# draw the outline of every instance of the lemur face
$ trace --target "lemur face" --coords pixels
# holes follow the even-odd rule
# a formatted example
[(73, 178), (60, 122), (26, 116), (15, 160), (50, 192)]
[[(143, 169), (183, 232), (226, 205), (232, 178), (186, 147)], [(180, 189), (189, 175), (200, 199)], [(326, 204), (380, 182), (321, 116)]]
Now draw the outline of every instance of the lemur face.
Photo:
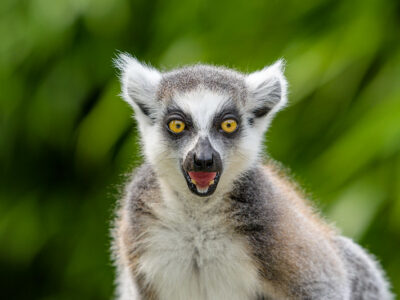
[(177, 93), (169, 100), (163, 113), (161, 134), (166, 145), (166, 151), (170, 151), (178, 165), (190, 191), (199, 196), (208, 196), (214, 193), (223, 174), (230, 169), (229, 165), (245, 157), (252, 149), (243, 148), (242, 143), (247, 126), (245, 116), (241, 113), (239, 105), (227, 95), (202, 88), (198, 88), (189, 92)]
[(140, 130), (145, 158), (151, 163), (159, 178), (173, 190), (180, 193), (190, 192), (197, 196), (206, 197), (216, 193), (227, 193), (234, 180), (256, 162), (261, 151), (264, 134), (274, 114), (286, 104), (286, 81), (282, 73), (282, 66), (280, 61), (272, 66), (251, 74), (247, 75), (223, 68), (199, 65), (185, 68), (166, 73), (161, 73), (140, 63), (129, 56), (121, 55), (116, 64), (122, 71), (123, 96), (126, 101), (133, 106)]

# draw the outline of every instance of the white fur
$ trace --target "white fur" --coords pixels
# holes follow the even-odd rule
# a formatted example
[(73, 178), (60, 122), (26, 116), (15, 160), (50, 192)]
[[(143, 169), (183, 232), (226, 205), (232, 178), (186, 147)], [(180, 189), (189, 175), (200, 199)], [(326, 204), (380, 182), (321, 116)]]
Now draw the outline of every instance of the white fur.
[[(228, 228), (222, 215), (215, 212), (222, 209), (221, 204), (215, 202), (205, 205), (186, 206), (177, 199), (163, 199), (168, 203), (181, 203), (180, 207), (169, 208), (164, 206), (160, 207), (157, 211), (160, 221), (151, 225), (146, 232), (149, 236), (145, 242), (147, 251), (140, 259), (140, 269), (146, 276), (146, 280), (152, 283), (161, 299), (170, 300), (198, 300), (213, 299), (230, 300), (255, 299), (257, 291), (261, 291), (261, 284), (254, 266), (243, 241)], [(174, 197), (172, 192), (169, 192), (163, 188), (163, 197)]]
[(127, 266), (122, 266), (120, 272), (119, 271), (119, 276), (117, 280), (117, 284), (118, 290), (117, 288), (116, 295), (117, 299), (122, 300), (141, 300), (139, 296), (137, 288), (134, 280), (133, 280), (131, 275)]
[(121, 54), (115, 62), (116, 66), (121, 70), (122, 96), (125, 101), (133, 107), (137, 119), (141, 130), (145, 135), (145, 128), (143, 125), (149, 125), (149, 118), (145, 115), (142, 112), (138, 105), (139, 104), (145, 105), (156, 118), (157, 111), (156, 94), (157, 87), (161, 79), (161, 73), (157, 70), (139, 62), (134, 58), (127, 54)]
[(174, 98), (174, 100), (183, 111), (190, 115), (191, 115), (199, 130), (202, 135), (208, 134), (208, 132), (212, 125), (212, 118), (214, 114), (221, 110), (223, 104), (228, 100), (228, 96), (224, 94), (215, 92), (201, 87), (198, 88), (186, 93), (177, 94)]

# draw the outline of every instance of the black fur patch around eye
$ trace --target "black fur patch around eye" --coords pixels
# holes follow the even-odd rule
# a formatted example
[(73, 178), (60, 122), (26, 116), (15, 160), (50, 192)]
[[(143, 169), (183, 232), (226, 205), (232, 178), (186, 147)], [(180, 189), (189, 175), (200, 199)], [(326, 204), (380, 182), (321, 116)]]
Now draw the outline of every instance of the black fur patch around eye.
[(193, 121), (190, 115), (185, 114), (182, 110), (173, 106), (168, 108), (165, 114), (164, 119), (165, 122), (172, 119), (182, 119), (180, 120), (184, 121), (185, 125), (188, 126), (192, 127), (193, 125)]
[[(163, 123), (164, 123), (163, 127), (165, 128), (164, 132), (165, 132), (167, 137), (168, 137), (172, 140), (179, 140), (193, 133), (194, 129), (193, 124), (193, 122), (190, 116), (186, 115), (183, 111), (178, 108), (172, 106), (167, 109), (167, 110), (164, 116)], [(185, 123), (185, 127), (183, 131), (179, 133), (175, 133), (170, 130), (169, 127), (169, 122), (176, 119), (181, 121)]]
[[(231, 139), (237, 137), (240, 133), (242, 130), (240, 122), (241, 120), (241, 116), (237, 108), (233, 106), (228, 106), (230, 107), (225, 107), (218, 113), (214, 116), (213, 124), (214, 124), (215, 131), (219, 134), (221, 134), (227, 138)], [(237, 128), (234, 132), (230, 133), (228, 133), (224, 132), (221, 128), (221, 123), (226, 119), (234, 119), (237, 123)]]
[(270, 107), (264, 106), (259, 108), (258, 108), (254, 110), (252, 111), (254, 112), (252, 112), (255, 117), (258, 118), (265, 116), (271, 109)]

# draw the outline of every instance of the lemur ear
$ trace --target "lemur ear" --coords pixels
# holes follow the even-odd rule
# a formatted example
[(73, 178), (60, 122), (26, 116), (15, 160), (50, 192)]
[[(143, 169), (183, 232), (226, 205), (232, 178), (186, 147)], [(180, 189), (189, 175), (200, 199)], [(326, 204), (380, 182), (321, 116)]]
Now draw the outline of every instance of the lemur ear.
[(148, 121), (152, 122), (155, 118), (157, 111), (157, 105), (156, 92), (161, 79), (161, 73), (157, 70), (139, 62), (138, 60), (127, 54), (120, 54), (114, 62), (116, 67), (121, 71), (122, 95), (123, 99), (132, 106), (136, 114), (144, 117)]
[(276, 63), (261, 70), (247, 75), (246, 82), (249, 92), (249, 103), (247, 107), (253, 118), (258, 119), (267, 116), (271, 119), (274, 114), (285, 106), (287, 102), (287, 82), (283, 74), (284, 68), (284, 61), (279, 59)]

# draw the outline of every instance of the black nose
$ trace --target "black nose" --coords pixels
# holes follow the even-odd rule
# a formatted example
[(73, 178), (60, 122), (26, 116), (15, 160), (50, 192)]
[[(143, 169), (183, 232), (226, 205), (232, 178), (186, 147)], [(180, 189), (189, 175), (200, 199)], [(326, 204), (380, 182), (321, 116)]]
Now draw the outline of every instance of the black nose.
[(222, 162), (221, 158), (219, 154), (212, 146), (208, 138), (200, 138), (192, 150), (188, 152), (188, 153), (183, 164), (184, 171), (205, 172), (222, 172)]
[(201, 169), (208, 169), (213, 167), (213, 165), (214, 161), (212, 152), (208, 152), (198, 154), (194, 153), (193, 155), (193, 158), (195, 167)]

